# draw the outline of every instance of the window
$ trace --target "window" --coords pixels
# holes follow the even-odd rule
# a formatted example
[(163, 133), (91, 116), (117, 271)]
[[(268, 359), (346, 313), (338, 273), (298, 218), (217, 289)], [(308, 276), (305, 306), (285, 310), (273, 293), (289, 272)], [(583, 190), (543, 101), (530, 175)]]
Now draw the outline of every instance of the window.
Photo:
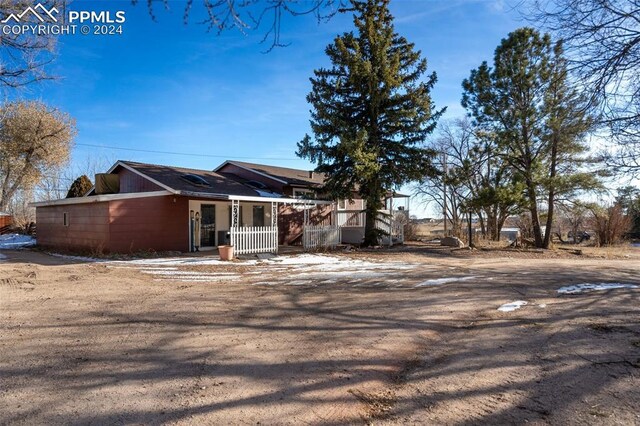
[(265, 226), (264, 206), (253, 206), (253, 226)]
[(263, 190), (267, 190), (269, 189), (267, 185), (261, 182), (256, 181), (254, 180), (250, 180), (245, 183), (253, 188)]
[(193, 185), (195, 186), (202, 187), (208, 187), (212, 186), (202, 177), (194, 174), (186, 174), (181, 176), (181, 178), (187, 181)]
[(338, 210), (341, 210), (354, 209), (354, 205), (357, 203), (353, 200), (343, 199), (339, 199), (341, 200), (338, 200)]
[(63, 215), (63, 226), (68, 227), (69, 225), (69, 216), (68, 212), (64, 212)]

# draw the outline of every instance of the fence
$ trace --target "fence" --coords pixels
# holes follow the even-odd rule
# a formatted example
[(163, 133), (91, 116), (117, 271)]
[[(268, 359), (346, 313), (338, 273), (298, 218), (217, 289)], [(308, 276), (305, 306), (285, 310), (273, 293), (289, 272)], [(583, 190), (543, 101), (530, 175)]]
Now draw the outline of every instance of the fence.
[(8, 233), (10, 229), (12, 222), (12, 216), (9, 215), (4, 213), (0, 212), (0, 234)]
[(341, 241), (341, 229), (337, 226), (315, 226), (305, 225), (303, 231), (303, 246), (305, 250), (308, 250), (322, 248), (335, 248)]
[(234, 248), (234, 254), (240, 254), (263, 253), (277, 253), (278, 249), (278, 231), (277, 227), (264, 227), (232, 227), (230, 231), (231, 244)]

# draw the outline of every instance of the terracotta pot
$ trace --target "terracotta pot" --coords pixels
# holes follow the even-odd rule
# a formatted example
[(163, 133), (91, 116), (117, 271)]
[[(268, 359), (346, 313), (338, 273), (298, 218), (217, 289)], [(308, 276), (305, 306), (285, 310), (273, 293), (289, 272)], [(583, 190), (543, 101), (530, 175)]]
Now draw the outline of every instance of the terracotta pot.
[(220, 259), (224, 261), (228, 261), (233, 260), (234, 256), (234, 253), (233, 246), (229, 245), (222, 245), (218, 247)]

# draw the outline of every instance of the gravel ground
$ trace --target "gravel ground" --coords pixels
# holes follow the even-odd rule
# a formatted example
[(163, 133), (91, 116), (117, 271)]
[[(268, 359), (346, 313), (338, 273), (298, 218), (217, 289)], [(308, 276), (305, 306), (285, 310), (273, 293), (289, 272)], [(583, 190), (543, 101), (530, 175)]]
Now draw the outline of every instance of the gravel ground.
[[(56, 257), (32, 251), (4, 251), (0, 263), (0, 424), (250, 424), (343, 424), (347, 423), (414, 424), (640, 424), (640, 287), (640, 256), (640, 249), (591, 253), (581, 256), (565, 253), (452, 252), (422, 245), (389, 251), (356, 252), (351, 254), (282, 256), (270, 260), (227, 263), (201, 257), (93, 262), (78, 258)], [(625, 283), (631, 287), (563, 294), (556, 291), (564, 285)], [(497, 308), (513, 302), (519, 307), (501, 312)]]

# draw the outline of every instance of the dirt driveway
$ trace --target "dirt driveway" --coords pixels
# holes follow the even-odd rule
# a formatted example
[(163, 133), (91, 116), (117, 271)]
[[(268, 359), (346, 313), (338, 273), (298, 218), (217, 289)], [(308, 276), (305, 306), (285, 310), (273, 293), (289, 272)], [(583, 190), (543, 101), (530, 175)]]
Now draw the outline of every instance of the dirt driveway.
[[(0, 424), (160, 424), (343, 424), (347, 423), (418, 424), (640, 424), (640, 286), (640, 263), (640, 255), (618, 260), (564, 256), (502, 257), (465, 254), (454, 256), (420, 249), (399, 252), (293, 256), (228, 264), (209, 259), (184, 257), (123, 262), (90, 262), (27, 251), (6, 252), (0, 262)], [(626, 285), (621, 288), (570, 287), (560, 294), (559, 287), (599, 283)], [(519, 309), (497, 308), (515, 301), (524, 302)]]

